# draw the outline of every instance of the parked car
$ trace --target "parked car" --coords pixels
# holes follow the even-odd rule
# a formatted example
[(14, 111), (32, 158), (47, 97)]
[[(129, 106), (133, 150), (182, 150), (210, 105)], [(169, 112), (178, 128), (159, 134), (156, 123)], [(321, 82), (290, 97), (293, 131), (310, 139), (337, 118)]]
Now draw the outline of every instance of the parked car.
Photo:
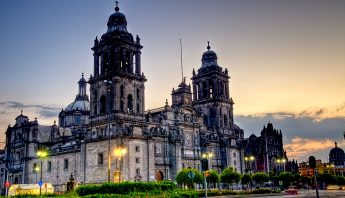
[(289, 194), (295, 195), (299, 192), (298, 191), (296, 186), (289, 186), (287, 190), (284, 191)]

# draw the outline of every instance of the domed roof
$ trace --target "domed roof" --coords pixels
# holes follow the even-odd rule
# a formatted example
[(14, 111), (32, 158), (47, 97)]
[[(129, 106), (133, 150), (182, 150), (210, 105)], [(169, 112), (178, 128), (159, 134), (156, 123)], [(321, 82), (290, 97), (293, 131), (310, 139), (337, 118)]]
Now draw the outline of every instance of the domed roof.
[(218, 66), (217, 60), (217, 56), (215, 52), (209, 49), (212, 47), (209, 46), (209, 42), (208, 41), (207, 51), (203, 53), (202, 58), (202, 66), (201, 66), (202, 68), (214, 66)]
[(65, 109), (65, 111), (73, 111), (77, 110), (82, 111), (90, 111), (90, 104), (88, 96), (86, 94), (86, 81), (84, 77), (84, 75), (82, 72), (82, 76), (81, 78), (78, 82), (79, 86), (79, 92), (76, 97), (74, 101), (75, 102), (70, 103)]
[(332, 157), (335, 156), (339, 156), (340, 158), (340, 156), (344, 157), (345, 155), (344, 150), (338, 147), (337, 146), (337, 142), (335, 142), (335, 148), (333, 148), (331, 149), (329, 154), (331, 158)]
[(88, 101), (84, 100), (77, 100), (73, 102), (68, 105), (65, 109), (65, 111), (72, 111), (76, 110), (83, 111), (90, 111), (90, 103)]
[(107, 24), (108, 28), (107, 32), (115, 32), (113, 31), (127, 32), (127, 21), (125, 15), (123, 13), (119, 12), (118, 2), (116, 0), (116, 4), (115, 11), (117, 11), (110, 16)]
[(18, 116), (17, 116), (15, 120), (16, 120), (16, 125), (22, 125), (20, 124), (25, 123), (29, 121), (28, 116), (23, 115), (23, 110), (21, 110), (21, 114)]

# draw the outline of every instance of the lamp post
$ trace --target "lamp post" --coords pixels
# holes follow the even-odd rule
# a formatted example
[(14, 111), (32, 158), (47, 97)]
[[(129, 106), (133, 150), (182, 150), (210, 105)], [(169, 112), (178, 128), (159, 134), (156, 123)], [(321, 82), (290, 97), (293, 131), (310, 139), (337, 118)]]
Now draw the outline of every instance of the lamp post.
[(37, 155), (40, 159), (40, 196), (42, 193), (42, 187), (43, 183), (42, 181), (42, 177), (43, 171), (42, 173), (43, 165), (43, 158), (47, 157), (48, 155), (47, 151), (43, 150), (39, 150), (38, 152), (37, 150)]
[(119, 175), (119, 182), (123, 181), (122, 180), (122, 173), (121, 158), (127, 153), (127, 149), (122, 145), (121, 145), (115, 148), (115, 156), (119, 163), (119, 167), (117, 167), (117, 168)]
[(335, 175), (334, 166), (335, 168), (334, 164), (330, 164), (330, 165), (325, 166), (330, 169), (332, 169), (332, 175)]
[(284, 158), (280, 158), (282, 159), (277, 159), (276, 161), (278, 165), (280, 171), (282, 167), (280, 166), (283, 166), (283, 172), (285, 172), (285, 167), (286, 159)]
[(110, 129), (111, 121), (110, 100), (110, 93), (111, 89), (112, 81), (106, 80), (103, 82), (106, 84), (107, 88), (107, 110), (108, 130), (108, 157), (108, 165), (107, 170), (108, 182), (110, 182), (110, 177), (111, 161), (111, 157), (110, 153), (111, 147), (111, 140)]
[(6, 170), (7, 173), (6, 174), (5, 191), (5, 196), (8, 196), (8, 191), (9, 185), (8, 187), (9, 183), (8, 178), (9, 171), (5, 164), (1, 161), (0, 162)]
[(37, 181), (38, 177), (37, 179), (37, 174), (40, 169), (37, 165), (35, 168), (35, 170), (34, 168), (36, 178), (35, 183), (39, 182)]
[(245, 163), (247, 167), (247, 170), (251, 170), (250, 171), (251, 174), (253, 170), (253, 166), (252, 166), (255, 159), (256, 158), (252, 155), (248, 156), (245, 156), (244, 159), (246, 163)]
[[(202, 154), (202, 158), (207, 160), (207, 169), (208, 169), (208, 164), (210, 160), (211, 157), (213, 157), (213, 154), (211, 152), (207, 152)], [(207, 170), (205, 170), (204, 171), (204, 178), (205, 194), (205, 198), (207, 198), (207, 183), (206, 176)], [(212, 162), (211, 165), (212, 167)]]

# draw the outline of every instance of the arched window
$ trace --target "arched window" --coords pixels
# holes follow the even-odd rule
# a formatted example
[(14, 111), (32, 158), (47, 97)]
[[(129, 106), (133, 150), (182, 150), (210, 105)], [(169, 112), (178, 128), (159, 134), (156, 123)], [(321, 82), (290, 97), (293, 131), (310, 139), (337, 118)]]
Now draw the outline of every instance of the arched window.
[(209, 97), (212, 98), (213, 98), (213, 81), (211, 80), (209, 80)]
[(108, 52), (105, 52), (103, 55), (103, 64), (102, 69), (103, 67), (103, 73), (101, 74), (105, 74), (108, 73), (109, 67), (109, 56)]
[(138, 87), (136, 90), (136, 94), (137, 100), (140, 100), (140, 91)]
[(123, 112), (124, 112), (124, 104), (122, 100), (120, 102), (120, 111)]
[(133, 110), (133, 98), (131, 94), (129, 94), (128, 97), (127, 105), (128, 109), (128, 112), (132, 112)]
[(204, 115), (203, 121), (204, 123), (204, 125), (208, 125), (208, 119), (207, 115)]
[(207, 91), (206, 82), (203, 82), (202, 85), (202, 98), (206, 98), (207, 96)]
[(224, 113), (224, 125), (225, 127), (228, 126), (228, 120), (226, 115)]
[(121, 85), (120, 90), (120, 97), (123, 98), (124, 96), (124, 85)]
[(102, 95), (100, 99), (100, 114), (103, 115), (106, 113), (106, 96), (104, 95)]
[(140, 111), (140, 106), (138, 102), (137, 104), (137, 112), (139, 115)]

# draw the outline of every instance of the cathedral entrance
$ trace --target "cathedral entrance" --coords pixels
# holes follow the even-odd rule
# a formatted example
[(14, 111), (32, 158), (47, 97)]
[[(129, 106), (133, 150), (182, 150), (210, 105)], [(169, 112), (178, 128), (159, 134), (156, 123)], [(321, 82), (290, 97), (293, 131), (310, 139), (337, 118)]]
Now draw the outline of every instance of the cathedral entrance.
[(164, 178), (163, 173), (161, 171), (157, 171), (156, 174), (156, 181), (162, 181)]

